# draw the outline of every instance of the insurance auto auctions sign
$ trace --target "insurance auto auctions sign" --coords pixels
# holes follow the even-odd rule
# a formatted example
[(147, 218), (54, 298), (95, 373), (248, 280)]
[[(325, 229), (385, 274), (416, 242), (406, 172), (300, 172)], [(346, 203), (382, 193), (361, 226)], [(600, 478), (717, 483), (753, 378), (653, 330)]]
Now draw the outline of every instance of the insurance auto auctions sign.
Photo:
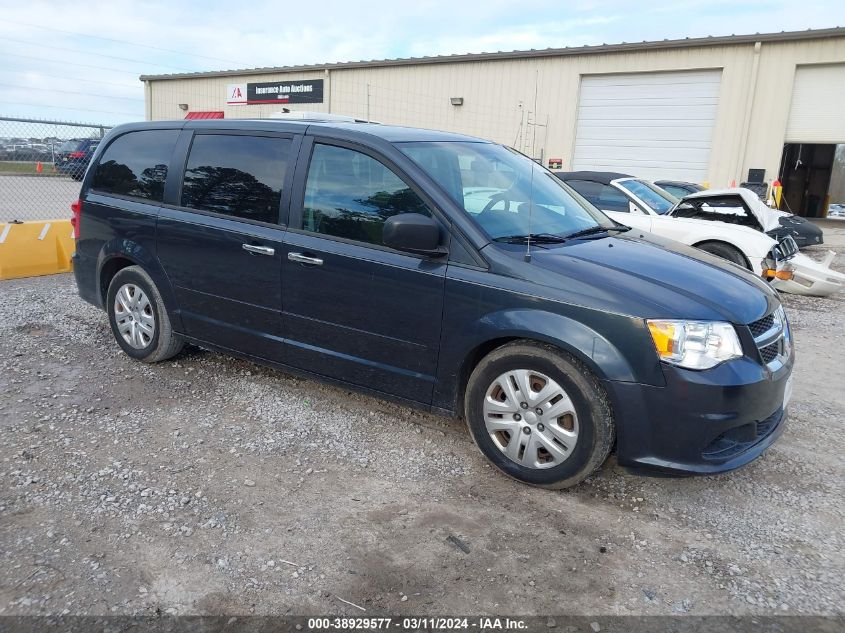
[(227, 105), (237, 105), (290, 103), (294, 104), (303, 103), (323, 103), (323, 79), (315, 80), (231, 84), (227, 85)]

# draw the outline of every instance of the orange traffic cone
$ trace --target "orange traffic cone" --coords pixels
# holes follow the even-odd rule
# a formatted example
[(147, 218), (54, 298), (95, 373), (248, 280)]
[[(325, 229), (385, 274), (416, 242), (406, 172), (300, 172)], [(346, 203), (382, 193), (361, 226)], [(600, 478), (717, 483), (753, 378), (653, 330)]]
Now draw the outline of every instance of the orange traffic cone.
[(736, 181), (734, 178), (731, 182), (730, 187), (731, 188), (736, 188)]
[(36, 166), (36, 172), (38, 173), (42, 173), (43, 171), (43, 166), (41, 162), (39, 161)]

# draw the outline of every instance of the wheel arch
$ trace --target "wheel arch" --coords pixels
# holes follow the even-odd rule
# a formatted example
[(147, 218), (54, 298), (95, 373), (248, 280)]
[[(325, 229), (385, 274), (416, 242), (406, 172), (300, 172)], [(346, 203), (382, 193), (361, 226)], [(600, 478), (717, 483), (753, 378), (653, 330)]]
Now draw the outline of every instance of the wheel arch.
[(752, 270), (751, 260), (748, 253), (740, 246), (735, 243), (730, 242), (723, 239), (715, 238), (709, 238), (695, 242), (692, 246), (703, 250), (702, 247), (708, 244), (715, 244), (729, 248), (739, 253), (743, 260), (745, 268), (751, 271)]
[[(532, 310), (515, 310), (489, 315), (484, 319), (484, 330), (474, 337), (463, 347), (463, 351), (447, 351), (438, 375), (438, 382), (433, 403), (436, 409), (450, 410), (460, 417), (463, 417), (463, 401), (468, 378), (481, 360), (493, 351), (511, 342), (520, 340), (551, 345), (572, 356), (586, 366), (601, 380), (620, 380), (629, 382), (648, 381), (648, 377), (637, 377), (637, 373), (619, 349), (598, 332), (578, 321), (558, 314)], [(442, 346), (446, 350), (456, 350), (448, 341)], [(513, 323), (521, 323), (521, 328), (513, 328)], [(654, 377), (658, 382), (662, 377)]]
[(121, 270), (131, 266), (136, 265), (136, 262), (124, 256), (116, 255), (105, 260), (100, 267), (98, 277), (98, 292), (101, 302), (105, 307), (108, 288), (114, 276)]
[(155, 284), (170, 315), (174, 330), (181, 331), (181, 321), (174, 293), (168, 278), (156, 257), (141, 245), (129, 240), (119, 240), (104, 244), (99, 253), (97, 268), (97, 286), (98, 296), (102, 303), (103, 308), (107, 309), (106, 296), (110, 282), (119, 271), (130, 266), (139, 266), (148, 274)]

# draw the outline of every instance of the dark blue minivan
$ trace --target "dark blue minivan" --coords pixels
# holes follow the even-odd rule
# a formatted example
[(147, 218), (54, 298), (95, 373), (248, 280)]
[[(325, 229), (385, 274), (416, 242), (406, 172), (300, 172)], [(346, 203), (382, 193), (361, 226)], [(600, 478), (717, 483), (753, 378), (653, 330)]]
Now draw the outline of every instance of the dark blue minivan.
[(542, 166), (504, 146), (456, 134), (364, 123), (272, 120), (143, 122), (114, 128), (102, 141), (85, 176), (74, 219), (77, 235), (74, 269), (80, 296), (107, 311), (116, 341), (129, 356), (148, 363), (171, 358), (188, 342), (447, 415), (463, 417), (478, 448), (504, 473), (529, 484), (558, 488), (575, 485), (600, 466), (614, 447), (620, 465), (635, 471), (668, 474), (707, 474), (738, 468), (760, 455), (784, 430), (793, 359), (790, 329), (776, 293), (749, 272), (706, 253), (616, 224)]

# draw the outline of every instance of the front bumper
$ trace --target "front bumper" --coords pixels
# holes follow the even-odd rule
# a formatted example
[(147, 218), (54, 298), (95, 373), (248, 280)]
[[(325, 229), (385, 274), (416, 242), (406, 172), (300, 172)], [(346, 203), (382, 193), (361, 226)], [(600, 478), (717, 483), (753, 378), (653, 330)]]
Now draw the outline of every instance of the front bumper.
[(626, 469), (644, 474), (667, 475), (703, 475), (730, 471), (753, 461), (781, 435), (786, 423), (793, 357), (776, 371), (771, 371), (754, 360), (744, 357), (705, 371), (691, 371), (668, 365), (663, 366), (666, 382), (664, 387), (604, 380), (605, 387), (612, 400), (617, 426), (617, 462)]
[(834, 251), (830, 251), (820, 263), (803, 254), (798, 254), (778, 266), (792, 271), (794, 277), (789, 280), (773, 279), (770, 284), (779, 291), (794, 294), (814, 296), (827, 296), (845, 289), (845, 274), (841, 273), (830, 268), (835, 256)]

